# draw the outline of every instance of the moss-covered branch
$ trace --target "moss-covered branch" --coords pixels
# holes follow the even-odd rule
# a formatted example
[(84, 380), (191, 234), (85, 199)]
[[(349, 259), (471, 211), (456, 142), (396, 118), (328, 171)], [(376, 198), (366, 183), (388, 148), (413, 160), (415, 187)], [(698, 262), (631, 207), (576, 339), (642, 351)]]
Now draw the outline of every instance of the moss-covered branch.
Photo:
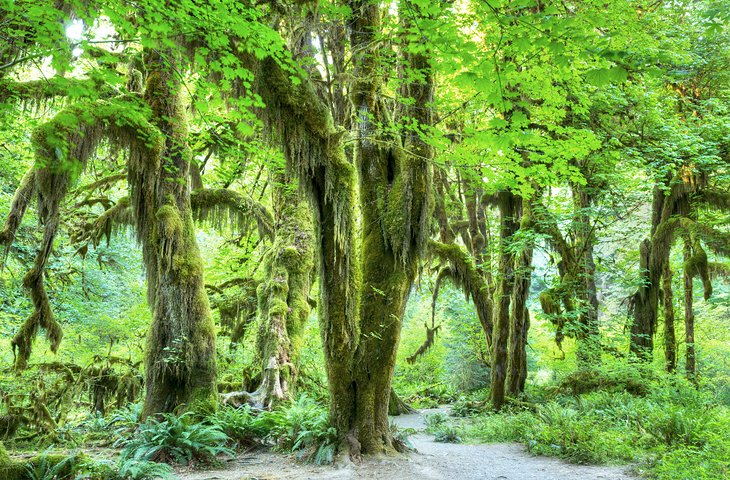
[(261, 237), (266, 237), (273, 240), (274, 234), (274, 222), (272, 213), (263, 205), (250, 197), (229, 189), (202, 189), (191, 193), (191, 203), (195, 219), (199, 221), (206, 221), (217, 227), (229, 225), (234, 229), (238, 231), (242, 230), (251, 220), (255, 220)]
[[(15, 365), (17, 369), (24, 369), (30, 356), (33, 341), (39, 329), (43, 328), (54, 352), (61, 342), (62, 334), (60, 324), (55, 320), (43, 283), (45, 267), (51, 253), (60, 222), (60, 206), (73, 181), (83, 169), (104, 137), (122, 148), (127, 148), (139, 155), (146, 155), (149, 147), (157, 133), (135, 109), (130, 109), (128, 104), (115, 101), (98, 100), (93, 102), (82, 102), (59, 112), (53, 119), (39, 127), (33, 134), (33, 142), (36, 156), (34, 172), (27, 174), (19, 190), (23, 199), (13, 203), (8, 222), (16, 226), (27, 206), (27, 194), (34, 189), (38, 197), (39, 216), (44, 227), (42, 244), (36, 255), (34, 265), (24, 278), (24, 285), (30, 294), (34, 309), (15, 335), (11, 343), (16, 356)], [(10, 236), (6, 233), (6, 241)]]
[(700, 191), (699, 200), (707, 205), (711, 208), (726, 211), (730, 211), (730, 192), (708, 188)]
[(31, 167), (26, 173), (22, 179), (20, 184), (15, 193), (12, 201), (10, 211), (0, 233), (0, 244), (5, 246), (3, 257), (0, 266), (4, 265), (6, 257), (15, 238), (18, 229), (35, 193), (36, 183), (36, 175), (35, 168)]
[(55, 76), (44, 79), (19, 82), (6, 79), (0, 80), (0, 102), (14, 101), (23, 103), (32, 102), (40, 102), (55, 97), (72, 97), (76, 98), (95, 97), (111, 94), (114, 90), (96, 79), (87, 78), (83, 79)]
[(716, 254), (721, 255), (726, 257), (730, 257), (730, 232), (725, 232), (703, 224), (697, 224), (696, 231), (697, 236), (703, 241), (710, 250)]
[(108, 244), (113, 234), (123, 228), (133, 226), (134, 222), (130, 201), (128, 197), (123, 197), (114, 204), (109, 207), (92, 222), (83, 225), (80, 230), (72, 232), (71, 241), (76, 244), (86, 241), (90, 241), (96, 247), (99, 243), (105, 237)]
[[(493, 326), (492, 313), (493, 305), (490, 291), (484, 279), (478, 270), (469, 254), (462, 248), (455, 244), (446, 244), (430, 240), (429, 245), (430, 255), (449, 265), (448, 270), (442, 269), (438, 276), (450, 279), (456, 287), (462, 289), (468, 301), (471, 298), (475, 305), (478, 317), (486, 336), (488, 346), (491, 346)], [(435, 306), (435, 299), (438, 294), (438, 289), (435, 289), (433, 302)]]

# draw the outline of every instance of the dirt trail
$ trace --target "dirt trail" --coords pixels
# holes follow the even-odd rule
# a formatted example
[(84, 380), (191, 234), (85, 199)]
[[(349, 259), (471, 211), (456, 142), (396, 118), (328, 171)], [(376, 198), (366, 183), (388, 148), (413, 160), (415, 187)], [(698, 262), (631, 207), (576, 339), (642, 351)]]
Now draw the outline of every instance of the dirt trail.
[(357, 465), (350, 462), (333, 467), (297, 464), (293, 459), (268, 452), (255, 452), (232, 459), (225, 470), (201, 472), (180, 472), (181, 480), (271, 480), (288, 479), (292, 480), (339, 479), (417, 480), (635, 480), (624, 468), (614, 467), (571, 465), (554, 458), (530, 456), (520, 444), (497, 444), (473, 445), (436, 443), (430, 435), (423, 434), (424, 425), (423, 414), (428, 411), (394, 418), (395, 423), (404, 428), (415, 428), (419, 433), (409, 438), (418, 451), (405, 456), (369, 459)]

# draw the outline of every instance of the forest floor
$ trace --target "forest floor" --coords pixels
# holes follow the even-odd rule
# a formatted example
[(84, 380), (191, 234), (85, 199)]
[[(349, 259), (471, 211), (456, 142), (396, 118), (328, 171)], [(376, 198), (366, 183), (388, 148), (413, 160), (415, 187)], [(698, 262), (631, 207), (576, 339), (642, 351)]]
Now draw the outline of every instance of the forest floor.
[(183, 480), (268, 480), (289, 479), (293, 480), (338, 479), (417, 480), (555, 480), (627, 480), (636, 479), (623, 467), (593, 466), (569, 464), (555, 458), (532, 456), (520, 444), (491, 444), (473, 445), (435, 442), (432, 435), (425, 434), (424, 414), (438, 410), (434, 409), (392, 418), (400, 428), (414, 428), (419, 432), (409, 438), (417, 452), (401, 456), (367, 459), (360, 463), (342, 462), (333, 466), (321, 466), (297, 463), (295, 459), (263, 450), (247, 453), (230, 460), (225, 469), (193, 472), (179, 472), (179, 478)]

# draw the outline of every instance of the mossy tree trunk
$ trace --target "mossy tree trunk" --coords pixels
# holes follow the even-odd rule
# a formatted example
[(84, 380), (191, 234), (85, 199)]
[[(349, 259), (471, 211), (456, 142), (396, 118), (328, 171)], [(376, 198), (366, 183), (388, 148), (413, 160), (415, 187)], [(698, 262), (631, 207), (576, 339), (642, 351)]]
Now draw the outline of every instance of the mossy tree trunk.
[[(696, 381), (696, 359), (695, 336), (695, 321), (693, 305), (693, 277), (690, 271), (685, 267), (683, 275), (684, 313), (685, 337), (686, 352), (685, 353), (685, 372), (687, 379), (693, 382)], [(685, 238), (683, 250), (684, 262), (687, 266), (692, 256), (692, 247), (688, 235)]]
[(303, 328), (310, 311), (308, 299), (314, 265), (313, 219), (309, 205), (300, 197), (295, 180), (279, 171), (273, 178), (274, 194), (275, 240), (265, 259), (264, 280), (258, 287), (259, 317), (260, 325), (257, 340), (258, 354), (262, 363), (262, 382), (260, 387), (253, 395), (254, 401), (270, 409), (275, 403), (292, 398), (296, 385), (298, 358), (303, 339)]
[(630, 332), (630, 353), (636, 358), (642, 361), (649, 361), (653, 355), (654, 339), (657, 322), (662, 273), (666, 264), (669, 260), (669, 253), (674, 239), (675, 231), (679, 225), (678, 215), (687, 215), (689, 209), (688, 194), (693, 187), (677, 177), (667, 180), (669, 191), (665, 193), (665, 188), (655, 188), (652, 206), (652, 223), (651, 236), (643, 241), (640, 246), (640, 269), (643, 279), (632, 299), (633, 309), (633, 320)]
[(570, 322), (577, 345), (576, 355), (579, 368), (593, 368), (601, 363), (601, 344), (598, 317), (598, 298), (595, 277), (596, 268), (594, 259), (595, 223), (591, 222), (589, 211), (595, 201), (585, 186), (573, 184), (572, 189), (574, 209), (572, 235), (566, 235), (562, 233), (555, 218), (540, 203), (534, 202), (535, 230), (547, 235), (549, 246), (561, 256), (557, 266), (560, 282), (558, 286), (545, 291), (541, 295), (541, 303), (545, 314), (553, 315), (553, 322), (557, 325), (556, 341), (560, 347), (564, 334), (564, 327)]
[[(362, 453), (374, 453), (392, 450), (394, 446), (388, 423), (388, 402), (405, 306), (417, 272), (418, 262), (425, 249), (430, 224), (432, 168), (428, 161), (433, 157), (432, 148), (421, 138), (423, 126), (432, 125), (433, 81), (427, 53), (416, 53), (407, 46), (403, 55), (412, 72), (418, 72), (417, 78), (403, 84), (399, 93), (410, 102), (399, 114), (419, 126), (419, 130), (404, 132), (405, 141), (386, 133), (384, 128), (392, 123), (382, 97), (381, 62), (377, 37), (381, 23), (380, 4), (365, 1), (352, 4), (356, 16), (352, 28), (351, 40), (356, 68), (352, 99), (358, 118), (357, 130), (360, 135), (354, 152), (359, 171), (362, 220), (362, 286), (360, 312), (360, 340), (355, 357), (353, 376), (355, 402), (351, 427), (356, 432)], [(401, 6), (421, 15), (419, 6), (404, 1)], [(404, 29), (411, 29), (410, 20), (404, 20)]]
[[(531, 283), (534, 242), (529, 235), (515, 255), (514, 276), (511, 304), (508, 361), (507, 368), (506, 393), (511, 396), (517, 396), (524, 392), (527, 373), (527, 338), (530, 320), (527, 305)], [(520, 200), (521, 210), (520, 231), (527, 232), (532, 228), (532, 220), (531, 209), (528, 201)]]
[(596, 267), (594, 258), (595, 226), (591, 221), (588, 211), (594, 204), (594, 196), (589, 193), (586, 187), (577, 184), (572, 186), (575, 207), (577, 212), (575, 231), (576, 254), (572, 256), (576, 261), (577, 265), (566, 267), (576, 270), (576, 296), (580, 306), (580, 313), (578, 317), (578, 328), (577, 341), (578, 345), (577, 358), (579, 366), (593, 368), (601, 364), (601, 342), (598, 315), (599, 305), (595, 277)]
[(675, 327), (674, 298), (672, 284), (672, 272), (668, 261), (664, 269), (662, 281), (664, 328), (665, 369), (670, 373), (676, 371), (676, 338)]
[(129, 180), (139, 239), (142, 244), (148, 287), (148, 301), (153, 313), (152, 324), (148, 336), (145, 360), (146, 388), (143, 416), (172, 411), (184, 405), (188, 408), (208, 408), (216, 403), (216, 383), (215, 330), (203, 282), (202, 260), (196, 241), (190, 202), (189, 174), (191, 155), (187, 142), (188, 131), (179, 78), (176, 73), (182, 65), (175, 52), (147, 49), (144, 53), (148, 77), (143, 98), (151, 110), (153, 122), (164, 135), (164, 145), (157, 156), (147, 155), (139, 156), (130, 164)]
[[(387, 106), (382, 101), (378, 35), (381, 25), (380, 4), (356, 1), (352, 5), (351, 40), (355, 70), (349, 96), (358, 117), (355, 162), (361, 173), (359, 185), (354, 165), (346, 159), (343, 139), (344, 131), (334, 126), (332, 108), (324, 102), (310, 79), (292, 85), (289, 73), (270, 58), (259, 65), (259, 78), (266, 78), (257, 87), (267, 107), (263, 113), (268, 127), (282, 144), (289, 171), (294, 173), (313, 206), (320, 282), (319, 315), (330, 397), (330, 421), (353, 456), (391, 451), (395, 447), (387, 420), (388, 404), (403, 311), (416, 274), (416, 268), (427, 241), (431, 207), (431, 149), (420, 137), (420, 132), (408, 132), (404, 143), (398, 134), (386, 133), (392, 122)], [(408, 58), (408, 65), (422, 73), (419, 80), (407, 84), (401, 94), (410, 98), (415, 106), (402, 113), (420, 126), (432, 124), (431, 104), (434, 97), (430, 69), (425, 55)]]
[(514, 287), (514, 275), (515, 255), (510, 248), (512, 238), (519, 225), (516, 219), (520, 201), (513, 193), (501, 190), (498, 194), (498, 205), (500, 216), (500, 234), (498, 267), (496, 277), (496, 289), (494, 299), (491, 369), (490, 401), (493, 408), (497, 410), (501, 409), (505, 401), (505, 386), (507, 373), (508, 353), (510, 333), (510, 307), (511, 293)]

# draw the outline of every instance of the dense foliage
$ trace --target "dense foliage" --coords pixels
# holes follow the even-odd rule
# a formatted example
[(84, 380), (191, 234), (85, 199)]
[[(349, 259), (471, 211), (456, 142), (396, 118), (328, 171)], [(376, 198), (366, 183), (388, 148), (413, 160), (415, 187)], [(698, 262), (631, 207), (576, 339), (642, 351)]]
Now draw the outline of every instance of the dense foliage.
[[(427, 417), (427, 431), (442, 443), (520, 441), (533, 453), (581, 463), (622, 463), (657, 479), (730, 477), (730, 330), (725, 322), (730, 312), (730, 11), (723, 1), (643, 1), (436, 0), (261, 2), (13, 0), (0, 5), (0, 325), (0, 478), (172, 478), (174, 467), (207, 465), (257, 444), (319, 464), (371, 454), (406, 452), (411, 431), (392, 427), (388, 415), (450, 403), (454, 419), (440, 412)], [(90, 446), (110, 448), (108, 456), (76, 454)], [(33, 452), (31, 458), (11, 458), (11, 453)]]

